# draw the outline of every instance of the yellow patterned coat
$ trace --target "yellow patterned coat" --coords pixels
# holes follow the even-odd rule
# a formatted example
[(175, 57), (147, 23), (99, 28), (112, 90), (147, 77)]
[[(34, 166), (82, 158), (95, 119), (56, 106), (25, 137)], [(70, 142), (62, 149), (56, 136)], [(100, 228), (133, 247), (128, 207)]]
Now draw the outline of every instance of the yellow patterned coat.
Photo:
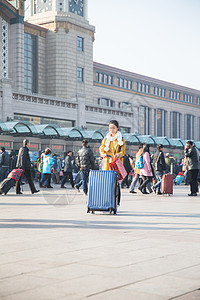
[(104, 170), (110, 170), (109, 165), (110, 162), (114, 161), (114, 157), (117, 153), (119, 156), (119, 157), (123, 163), (123, 157), (125, 154), (125, 146), (126, 148), (125, 140), (126, 139), (122, 138), (123, 142), (123, 145), (121, 147), (121, 151), (119, 152), (120, 147), (117, 139), (116, 139), (113, 144), (112, 140), (109, 145), (109, 150), (107, 151), (105, 151), (105, 146), (106, 136), (102, 141), (101, 145), (99, 149), (100, 151), (100, 155), (102, 156), (104, 154), (112, 156), (110, 157), (112, 158), (108, 157), (104, 158)]

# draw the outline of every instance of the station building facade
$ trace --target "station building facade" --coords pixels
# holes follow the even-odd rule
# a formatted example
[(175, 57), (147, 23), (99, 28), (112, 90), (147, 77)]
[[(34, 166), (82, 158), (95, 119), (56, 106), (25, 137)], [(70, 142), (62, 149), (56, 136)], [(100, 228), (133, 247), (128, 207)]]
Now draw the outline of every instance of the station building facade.
[[(110, 119), (118, 119), (123, 134), (136, 134), (148, 136), (163, 137), (186, 140), (190, 139), (200, 141), (200, 91), (116, 68), (93, 61), (93, 45), (95, 41), (95, 27), (88, 22), (88, 4), (86, 0), (73, 1), (75, 0), (50, 0), (46, 1), (34, 0), (25, 1), (19, 0), (12, 1), (0, 0), (0, 103), (0, 120), (7, 123), (12, 122), (27, 122), (33, 125), (53, 124), (62, 128), (72, 128), (77, 127), (92, 130), (107, 130), (107, 125)], [(26, 10), (27, 20), (23, 17)]]

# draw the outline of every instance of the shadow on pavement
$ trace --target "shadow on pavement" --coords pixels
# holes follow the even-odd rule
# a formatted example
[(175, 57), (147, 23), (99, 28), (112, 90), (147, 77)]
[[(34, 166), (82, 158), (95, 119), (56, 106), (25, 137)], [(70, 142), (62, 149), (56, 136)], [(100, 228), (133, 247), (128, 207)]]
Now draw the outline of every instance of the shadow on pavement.
[[(85, 220), (78, 220), (80, 221), (74, 220), (62, 220), (40, 219), (0, 219), (0, 228), (21, 228), (38, 229), (61, 228), (74, 228), (89, 229), (87, 228), (94, 229), (107, 229), (112, 230), (110, 229), (143, 230), (167, 230), (172, 231), (172, 230), (176, 231), (185, 230), (200, 230), (200, 227), (193, 227), (198, 225), (197, 224), (189, 223), (168, 223), (162, 222), (164, 223), (158, 222), (126, 222), (122, 221), (116, 216), (111, 216), (116, 219), (111, 221)], [(173, 225), (171, 226), (165, 226), (167, 225)], [(134, 215), (137, 216), (137, 214)]]

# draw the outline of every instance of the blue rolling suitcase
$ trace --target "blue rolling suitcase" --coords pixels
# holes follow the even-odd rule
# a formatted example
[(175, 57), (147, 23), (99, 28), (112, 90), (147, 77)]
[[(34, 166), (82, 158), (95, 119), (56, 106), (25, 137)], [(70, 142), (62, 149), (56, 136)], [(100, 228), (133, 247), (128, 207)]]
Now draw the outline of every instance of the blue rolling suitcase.
[(90, 171), (89, 180), (88, 198), (87, 205), (87, 210), (88, 214), (90, 212), (94, 213), (94, 211), (108, 211), (115, 214), (117, 213), (117, 209), (118, 189), (118, 174), (114, 171), (102, 171), (92, 170)]
[(175, 185), (178, 184), (178, 185), (181, 184), (182, 180), (183, 182), (184, 176), (179, 175), (178, 174), (174, 180)]

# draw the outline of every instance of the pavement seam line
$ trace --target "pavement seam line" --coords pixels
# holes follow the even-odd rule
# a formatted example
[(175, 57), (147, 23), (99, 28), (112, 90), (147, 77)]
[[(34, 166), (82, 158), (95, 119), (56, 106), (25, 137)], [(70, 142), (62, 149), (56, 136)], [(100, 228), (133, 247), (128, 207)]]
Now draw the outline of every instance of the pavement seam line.
[(186, 293), (180, 295), (172, 298), (167, 299), (169, 300), (178, 299), (178, 298), (183, 296), (186, 295), (190, 295), (188, 294), (192, 293), (196, 291), (199, 291), (200, 289), (199, 287), (198, 289), (196, 289)]
[[(119, 286), (109, 289), (96, 293), (88, 295), (87, 297), (86, 295), (86, 298), (90, 298), (90, 297), (105, 293), (110, 291), (115, 290), (128, 286), (139, 283), (140, 282), (141, 282), (152, 279), (156, 278), (170, 274), (174, 274), (172, 273), (186, 269), (193, 268), (191, 267), (199, 266), (199, 264), (196, 264), (198, 265), (194, 265), (189, 267), (184, 268), (171, 272), (169, 272), (155, 276), (143, 279), (144, 280), (140, 280), (133, 282), (123, 285)], [(178, 297), (168, 299), (168, 300), (173, 299), (177, 299), (175, 298), (182, 296), (181, 295), (177, 296)], [(195, 290), (195, 291), (200, 289), (200, 288), (198, 289)], [(189, 292), (185, 294), (191, 293)]]

